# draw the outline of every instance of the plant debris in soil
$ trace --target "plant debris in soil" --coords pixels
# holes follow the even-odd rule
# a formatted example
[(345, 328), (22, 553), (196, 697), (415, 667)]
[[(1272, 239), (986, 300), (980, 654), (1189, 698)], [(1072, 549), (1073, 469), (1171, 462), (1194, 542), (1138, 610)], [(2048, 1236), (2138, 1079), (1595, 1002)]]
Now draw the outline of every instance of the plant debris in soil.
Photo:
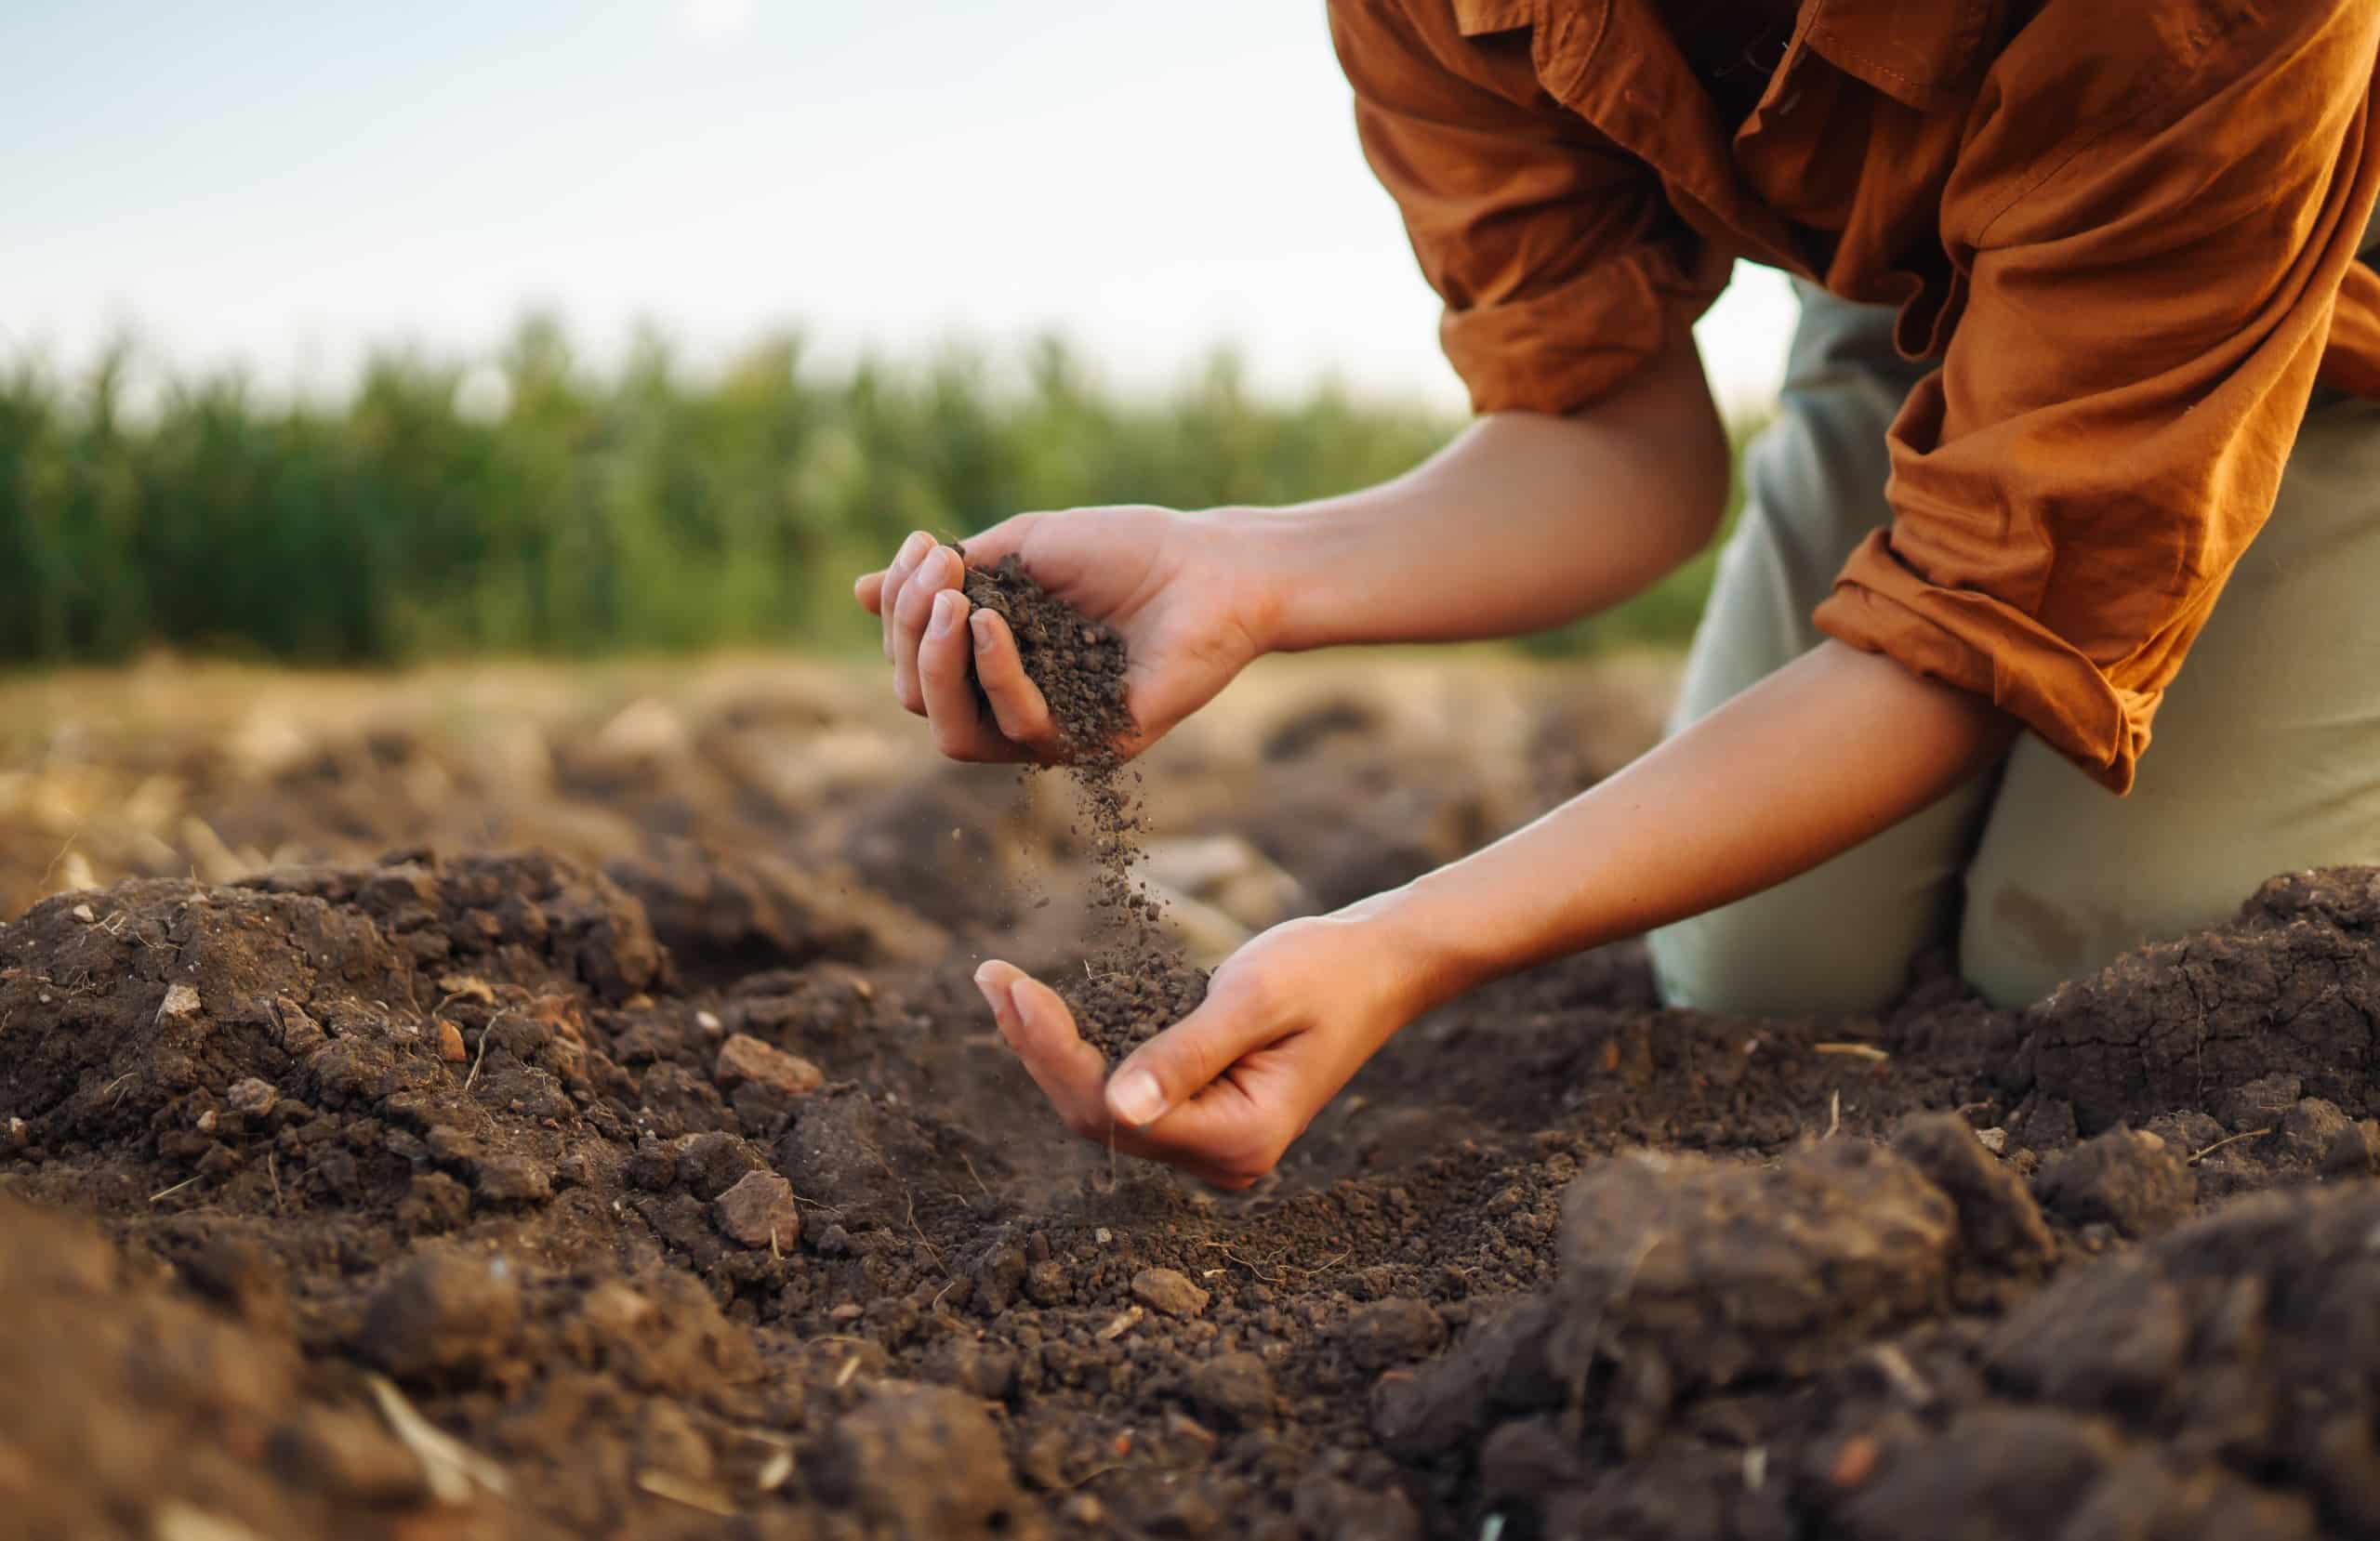
[(1161, 930), (1162, 906), (1135, 874), (1145, 831), (1139, 779), (1115, 747), (1135, 726), (1127, 700), (1128, 657), (1123, 638), (1042, 587), (1012, 554), (991, 568), (968, 568), (963, 588), (971, 603), (998, 612), (1012, 629), (1025, 672), (1041, 691), (1067, 755), (1064, 769), (1078, 789), (1082, 814), (1091, 826), (1095, 926), (1079, 978), (1067, 973), (1053, 986), (1067, 1003), (1083, 1038), (1114, 1062), (1189, 1013), (1204, 997), (1208, 979)]

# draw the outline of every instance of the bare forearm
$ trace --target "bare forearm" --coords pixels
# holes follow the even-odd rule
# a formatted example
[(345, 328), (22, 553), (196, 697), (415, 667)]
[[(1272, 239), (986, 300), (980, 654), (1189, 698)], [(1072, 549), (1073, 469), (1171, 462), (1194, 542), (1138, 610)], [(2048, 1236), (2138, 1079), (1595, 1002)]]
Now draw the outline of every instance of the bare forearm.
[(1684, 340), (1621, 392), (1572, 417), (1511, 412), (1484, 417), (1440, 454), (1404, 478), (1343, 497), (1243, 516), (1234, 524), (1278, 578), (1279, 601), (1269, 644), (1282, 652), (1361, 642), (1450, 640), (1515, 635), (1600, 612), (1643, 589), (1708, 542), (1722, 510), (1727, 483), (1726, 441), (1691, 342)]
[(1920, 678), (1889, 661), (1829, 641), (1618, 774), (1497, 844), (1358, 908), (1416, 949), (1421, 1009), (1505, 972), (1684, 918), (1763, 889), (1811, 868), (1937, 800), (1996, 760), (2015, 735), (2015, 723), (1985, 700)]

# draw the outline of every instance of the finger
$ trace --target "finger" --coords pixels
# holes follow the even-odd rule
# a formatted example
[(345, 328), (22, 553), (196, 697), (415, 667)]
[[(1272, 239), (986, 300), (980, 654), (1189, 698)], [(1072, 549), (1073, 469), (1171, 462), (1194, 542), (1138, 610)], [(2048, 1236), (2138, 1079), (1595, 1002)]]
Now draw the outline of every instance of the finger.
[(894, 691), (904, 707), (913, 713), (924, 715), (925, 706), (917, 674), (917, 652), (939, 593), (958, 587), (963, 579), (963, 568), (956, 553), (939, 546), (927, 553), (907, 578), (897, 604), (893, 636)]
[(937, 593), (918, 655), (919, 683), (938, 750), (949, 758), (972, 761), (1007, 761), (1022, 757), (1023, 751), (1006, 742), (987, 719), (972, 682), (970, 663), (972, 633), (967, 620), (970, 604), (962, 591), (946, 589)]
[(872, 615), (880, 615), (882, 592), (887, 575), (885, 571), (879, 570), (861, 575), (854, 583), (854, 594), (858, 603)]
[(986, 568), (995, 565), (1005, 557), (1019, 552), (1035, 526), (1048, 516), (1035, 511), (1013, 516), (977, 534), (968, 536), (962, 543), (967, 567)]
[(982, 687), (1000, 732), (1008, 740), (1046, 757), (1058, 747), (1054, 725), (1043, 694), (1025, 672), (1013, 636), (1003, 617), (990, 610), (980, 610), (971, 619), (974, 673)]
[(1100, 1096), (1105, 1063), (1098, 1051), (1081, 1040), (1068, 1009), (1053, 991), (1004, 962), (993, 960), (978, 970), (977, 981), (988, 998), (1004, 994), (1010, 1009), (1003, 1017), (995, 1003), (995, 1015), (1004, 1036), (1040, 1089), (1070, 1128), (1086, 1138), (1105, 1139), (1109, 1126)]
[(1281, 1037), (1266, 1014), (1237, 994), (1216, 992), (1177, 1023), (1157, 1034), (1128, 1056), (1108, 1080), (1104, 1100), (1112, 1117), (1128, 1127), (1144, 1130), (1189, 1103), (1249, 1052)]
[(884, 655), (888, 661), (894, 657), (895, 610), (906, 580), (919, 563), (938, 544), (929, 533), (919, 530), (906, 539), (887, 571), (879, 594), (879, 613), (880, 617)]

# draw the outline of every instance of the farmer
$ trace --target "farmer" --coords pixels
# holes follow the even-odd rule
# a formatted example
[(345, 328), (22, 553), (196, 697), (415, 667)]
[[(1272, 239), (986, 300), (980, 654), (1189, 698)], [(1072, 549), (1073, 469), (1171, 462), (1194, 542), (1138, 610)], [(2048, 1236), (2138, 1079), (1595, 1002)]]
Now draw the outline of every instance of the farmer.
[[(1603, 610), (1641, 590), (1712, 539), (1726, 489), (1727, 448), (1689, 331), (1741, 257), (1792, 274), (1803, 308), (1778, 418), (1747, 457), (1748, 500), (1691, 652), (1672, 736), (1632, 766), (1497, 844), (1386, 894), (1262, 934), (1215, 973), (1207, 1003), (1107, 1074), (1051, 990), (997, 961), (977, 975), (1003, 1033), (1072, 1128), (1232, 1187), (1259, 1178), (1372, 1053), (1412, 1017), (1499, 974), (1644, 931), (1668, 1000), (1726, 1013), (1865, 1013), (1891, 999), (1918, 952), (1954, 935), (1964, 976), (1995, 1004), (2023, 1004), (2135, 945), (2217, 920), (2275, 871), (2380, 859), (2380, 285), (2373, 106), (2380, 0), (1330, 0), (1330, 21), (1369, 164), (1399, 205), (1478, 419), (1434, 460), (1388, 484), (1296, 507), (1181, 512), (1134, 506), (1018, 515), (969, 544), (971, 561), (1006, 556), (1128, 639), (1140, 746), (1164, 734), (1265, 652), (1518, 635)], [(968, 612), (958, 557), (919, 533), (857, 593), (881, 618), (897, 695), (955, 759), (1047, 756), (1051, 722), (997, 615)]]

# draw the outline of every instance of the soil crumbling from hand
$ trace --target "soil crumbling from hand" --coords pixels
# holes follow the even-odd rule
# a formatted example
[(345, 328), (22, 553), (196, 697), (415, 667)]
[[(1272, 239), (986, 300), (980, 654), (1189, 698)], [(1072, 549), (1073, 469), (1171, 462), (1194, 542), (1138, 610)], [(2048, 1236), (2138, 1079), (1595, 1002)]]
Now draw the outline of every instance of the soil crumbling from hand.
[(1021, 664), (1048, 704), (1089, 826), (1093, 875), (1091, 946), (1079, 980), (1070, 975), (1055, 986), (1073, 1012), (1081, 1035), (1113, 1062), (1186, 1015), (1204, 999), (1208, 974), (1190, 963), (1160, 929), (1161, 905), (1135, 875), (1145, 830), (1137, 773), (1130, 771), (1117, 746), (1136, 727), (1128, 701), (1129, 663), (1125, 642), (1117, 633), (1042, 587), (1012, 554), (989, 568), (969, 567), (963, 589), (971, 604), (999, 613), (1015, 639)]

